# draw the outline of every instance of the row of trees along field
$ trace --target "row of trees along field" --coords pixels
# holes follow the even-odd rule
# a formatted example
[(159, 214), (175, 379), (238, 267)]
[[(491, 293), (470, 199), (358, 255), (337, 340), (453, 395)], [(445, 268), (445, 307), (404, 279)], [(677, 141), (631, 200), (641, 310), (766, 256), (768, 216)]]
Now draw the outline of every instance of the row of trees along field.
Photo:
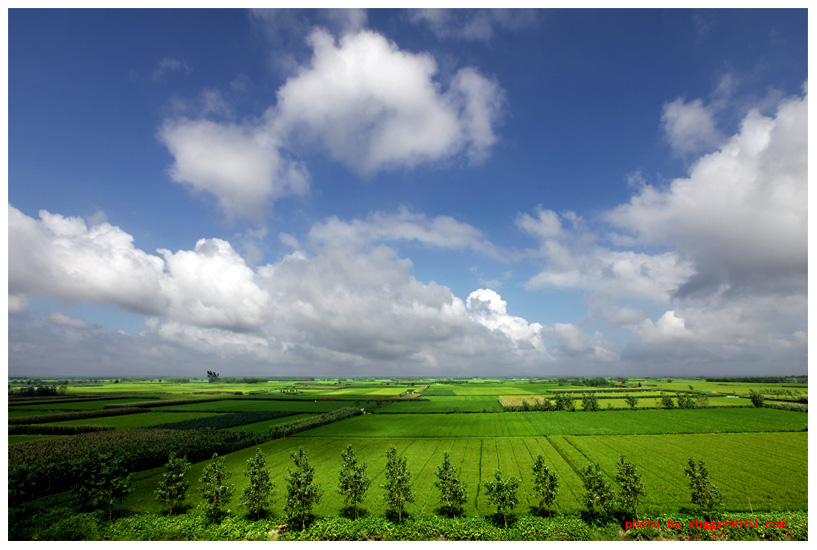
[[(618, 488), (615, 492), (597, 464), (588, 463), (581, 475), (585, 490), (582, 500), (588, 511), (607, 519), (617, 508), (638, 518), (638, 505), (645, 493), (639, 470), (622, 455), (616, 464)], [(76, 479), (71, 490), (85, 510), (88, 506), (107, 509), (110, 518), (115, 502), (122, 502), (131, 493), (130, 476), (117, 458), (109, 454), (99, 454), (92, 469)], [(301, 446), (298, 451), (289, 453), (295, 467), (287, 470), (284, 516), (292, 527), (304, 529), (312, 517), (311, 510), (321, 499), (324, 490), (314, 482), (315, 469), (309, 465), (307, 452)], [(211, 461), (203, 469), (198, 488), (202, 495), (201, 510), (209, 522), (218, 522), (233, 496), (234, 486), (227, 483), (229, 475), (224, 465), (224, 458), (214, 454)], [(261, 449), (256, 449), (255, 455), (248, 460), (244, 474), (250, 480), (239, 501), (256, 521), (267, 514), (277, 492)], [(415, 500), (406, 458), (398, 456), (396, 448), (392, 446), (386, 454), (385, 481), (381, 486), (390, 517), (402, 523), (407, 504)], [(337, 492), (344, 497), (347, 512), (358, 518), (359, 508), (371, 483), (366, 464), (359, 461), (352, 447), (348, 445), (341, 455)], [(187, 475), (191, 462), (171, 452), (165, 467), (166, 471), (155, 492), (155, 499), (166, 507), (170, 516), (183, 505), (190, 484)], [(468, 484), (462, 481), (447, 452), (437, 470), (435, 486), (439, 491), (439, 512), (450, 517), (460, 516), (468, 496)], [(483, 482), (486, 497), (507, 528), (507, 517), (520, 502), (519, 491), (521, 480), (517, 478), (505, 478), (498, 469), (493, 480)], [(691, 501), (705, 510), (709, 516), (720, 504), (720, 494), (708, 478), (708, 472), (703, 462), (691, 458), (685, 471), (691, 491)], [(549, 469), (540, 453), (531, 465), (533, 493), (538, 497), (538, 514), (552, 509), (559, 492), (559, 479)], [(10, 497), (14, 498), (14, 486), (10, 484)]]

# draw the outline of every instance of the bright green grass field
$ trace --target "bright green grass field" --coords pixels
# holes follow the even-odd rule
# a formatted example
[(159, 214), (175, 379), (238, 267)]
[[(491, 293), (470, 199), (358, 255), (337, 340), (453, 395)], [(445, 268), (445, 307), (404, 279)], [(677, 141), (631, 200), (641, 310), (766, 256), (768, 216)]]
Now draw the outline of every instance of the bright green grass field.
[(426, 412), (430, 413), (445, 412), (452, 412), (457, 409), (463, 412), (501, 411), (502, 409), (496, 397), (471, 395), (473, 396), (434, 396), (424, 397), (427, 401), (405, 401), (392, 403), (379, 408), (376, 412), (388, 412), (392, 413), (407, 412)]
[[(675, 511), (690, 504), (684, 469), (688, 457), (705, 460), (710, 472), (710, 479), (722, 493), (725, 510), (744, 511), (755, 510), (807, 509), (807, 433), (790, 432), (774, 433), (641, 435), (461, 438), (417, 439), (409, 438), (291, 437), (261, 445), (278, 492), (272, 507), (272, 513), (280, 517), (285, 497), (287, 469), (293, 466), (289, 454), (303, 445), (315, 470), (315, 481), (323, 487), (323, 500), (314, 510), (320, 516), (337, 516), (344, 504), (336, 491), (341, 451), (350, 443), (362, 462), (367, 464), (372, 483), (362, 506), (370, 513), (381, 516), (385, 511), (380, 484), (384, 482), (385, 453), (393, 444), (406, 459), (416, 500), (406, 508), (410, 514), (433, 515), (438, 505), (438, 491), (434, 488), (435, 472), (447, 451), (468, 487), (467, 515), (492, 513), (480, 483), (490, 479), (498, 467), (505, 477), (521, 477), (519, 513), (536, 504), (531, 488), (530, 465), (536, 455), (542, 453), (550, 469), (558, 476), (561, 488), (556, 504), (560, 511), (582, 510), (581, 497), (584, 491), (578, 472), (590, 461), (600, 463), (610, 483), (614, 485), (615, 463), (622, 453), (639, 467), (647, 493), (639, 510), (642, 514), (661, 511)], [(137, 474), (134, 485), (136, 491), (124, 505), (133, 510), (158, 510), (152, 496), (163, 472), (161, 468)], [(236, 490), (229, 508), (233, 513), (244, 513), (238, 502), (247, 482), (243, 473), (248, 459), (254, 455), (254, 449), (246, 449), (226, 456), (226, 465)], [(198, 480), (206, 461), (194, 465), (187, 477), (192, 480), (188, 501), (192, 505), (199, 503)]]
[(776, 431), (801, 431), (807, 422), (806, 414), (770, 409), (730, 409), (641, 410), (631, 411), (568, 412), (564, 411), (541, 412), (450, 414), (363, 415), (335, 424), (320, 427), (301, 434), (316, 437), (399, 437), (422, 438), (476, 437), (525, 437), (545, 435), (582, 435), (605, 434), (749, 432)]

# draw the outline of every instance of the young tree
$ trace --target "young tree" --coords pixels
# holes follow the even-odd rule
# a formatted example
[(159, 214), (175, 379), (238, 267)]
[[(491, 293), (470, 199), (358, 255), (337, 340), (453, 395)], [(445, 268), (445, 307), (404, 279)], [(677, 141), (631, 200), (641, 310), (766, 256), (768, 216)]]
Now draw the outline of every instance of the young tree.
[(582, 397), (582, 405), (584, 410), (597, 411), (599, 410), (599, 405), (597, 397), (594, 393), (585, 393)]
[(599, 465), (588, 463), (583, 472), (583, 481), (585, 489), (584, 503), (590, 512), (597, 508), (606, 517), (611, 510), (614, 500), (614, 496), (607, 481), (603, 476)]
[(661, 400), (661, 406), (666, 409), (671, 409), (675, 408), (675, 405), (672, 399), (669, 395), (665, 393), (665, 394), (662, 395)]
[(679, 408), (686, 409), (691, 409), (696, 407), (695, 399), (691, 396), (684, 394), (677, 394), (677, 403)]
[(501, 472), (497, 469), (494, 481), (483, 482), (488, 500), (492, 504), (496, 506), (497, 512), (502, 514), (505, 527), (507, 527), (507, 513), (513, 510), (519, 503), (518, 489), (520, 481), (518, 478), (513, 478), (503, 479)]
[(559, 487), (559, 483), (555, 474), (550, 472), (544, 461), (544, 457), (540, 453), (532, 465), (532, 469), (534, 476), (534, 492), (540, 497), (539, 506), (541, 510), (544, 506), (551, 507), (558, 493)]
[(25, 513), (26, 503), (35, 495), (36, 481), (36, 477), (32, 467), (26, 464), (22, 464), (9, 468), (8, 481), (9, 501), (13, 503), (22, 503), (23, 509)]
[(689, 484), (691, 491), (691, 500), (693, 504), (696, 504), (707, 510), (707, 514), (711, 517), (712, 510), (721, 505), (721, 497), (719, 491), (708, 479), (708, 471), (703, 461), (698, 461), (697, 467), (693, 458), (688, 458), (688, 468), (685, 468), (685, 473), (689, 478)]
[(636, 397), (628, 394), (624, 396), (625, 400), (625, 401), (630, 408), (633, 409), (638, 405), (639, 399)]
[(121, 459), (109, 453), (100, 454), (100, 467), (98, 471), (98, 476), (95, 485), (92, 501), (95, 506), (104, 505), (108, 506), (109, 516), (109, 520), (111, 519), (113, 506), (115, 502), (123, 502), (126, 497), (133, 492), (130, 482), (130, 474), (128, 474), (123, 464)]
[(455, 517), (462, 511), (462, 507), (467, 499), (466, 484), (459, 479), (456, 467), (451, 464), (448, 452), (445, 452), (443, 463), (438, 468), (436, 474), (437, 480), (434, 484), (440, 491), (440, 502), (445, 510)]
[(698, 407), (705, 408), (709, 407), (709, 401), (707, 396), (705, 395), (699, 395), (697, 399), (697, 403)]
[(762, 393), (754, 390), (750, 390), (750, 399), (754, 407), (758, 408), (762, 408), (764, 404), (764, 398)]
[(338, 493), (344, 496), (344, 500), (347, 505), (351, 503), (354, 507), (355, 520), (358, 518), (358, 505), (362, 502), (371, 480), (366, 473), (367, 465), (362, 463), (358, 463), (358, 459), (350, 443), (342, 454), (342, 465), (339, 475)]
[(228, 503), (233, 493), (233, 486), (224, 484), (229, 475), (224, 466), (224, 458), (218, 458), (218, 454), (214, 453), (210, 464), (205, 467), (202, 472), (202, 476), (198, 481), (204, 484), (199, 489), (203, 494), (203, 501), (201, 506), (204, 511), (205, 515), (211, 522), (215, 522), (222, 513), (222, 507)]
[(169, 455), (168, 462), (164, 465), (167, 470), (156, 492), (156, 500), (161, 503), (169, 505), (169, 514), (172, 515), (174, 507), (178, 504), (182, 503), (189, 487), (189, 482), (185, 477), (191, 465), (185, 457), (181, 458), (177, 457), (175, 451)]
[(275, 493), (273, 491), (273, 484), (270, 480), (270, 473), (266, 466), (266, 462), (261, 450), (257, 448), (255, 456), (247, 460), (247, 468), (243, 475), (250, 478), (250, 483), (245, 489), (242, 496), (241, 504), (247, 507), (250, 514), (255, 514), (256, 519), (260, 519), (261, 513), (266, 509)]
[(288, 469), (289, 474), (286, 479), (288, 484), (287, 491), (287, 499), (285, 507), (285, 513), (290, 520), (300, 521), (303, 530), (313, 506), (320, 502), (322, 492), (319, 486), (314, 483), (314, 468), (308, 464), (308, 455), (301, 446), (297, 453), (293, 452), (289, 454), (295, 465), (295, 469)]
[(645, 494), (643, 482), (641, 484), (641, 474), (635, 465), (626, 461), (624, 455), (620, 455), (620, 462), (616, 464), (617, 470), (616, 480), (620, 486), (619, 502), (624, 508), (632, 510), (638, 520), (637, 508), (640, 498)]
[(411, 491), (411, 475), (407, 468), (407, 459), (404, 457), (398, 457), (396, 448), (393, 445), (386, 454), (387, 461), (385, 475), (387, 482), (381, 485), (385, 492), (384, 498), (390, 509), (398, 513), (398, 521), (402, 522), (402, 514), (406, 503), (414, 502), (414, 495)]

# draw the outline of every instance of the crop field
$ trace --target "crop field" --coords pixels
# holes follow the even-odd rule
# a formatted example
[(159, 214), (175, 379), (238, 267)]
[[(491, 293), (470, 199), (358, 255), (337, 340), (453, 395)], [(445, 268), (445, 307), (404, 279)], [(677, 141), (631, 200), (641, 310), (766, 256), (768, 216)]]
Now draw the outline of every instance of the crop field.
[[(411, 517), (440, 516), (439, 492), (434, 486), (436, 471), (447, 451), (468, 489), (464, 515), (490, 517), (494, 511), (481, 484), (493, 478), (495, 471), (521, 480), (516, 514), (531, 514), (538, 501), (532, 490), (531, 462), (540, 453), (561, 484), (554, 511), (559, 515), (584, 512), (582, 470), (589, 463), (599, 463), (604, 476), (615, 487), (616, 463), (622, 454), (639, 468), (646, 491), (638, 510), (644, 516), (694, 510), (684, 469), (690, 456), (705, 462), (723, 500), (722, 509), (738, 514), (808, 509), (807, 415), (796, 411), (753, 407), (748, 392), (763, 389), (766, 396), (780, 397), (791, 391), (805, 399), (808, 387), (782, 388), (780, 384), (728, 384), (691, 380), (644, 379), (639, 386), (595, 388), (577, 385), (510, 380), (404, 383), (386, 380), (340, 384), (321, 381), (227, 384), (148, 382), (71, 386), (63, 399), (96, 398), (86, 401), (10, 403), (9, 419), (18, 423), (37, 415), (83, 416), (72, 419), (27, 426), (27, 435), (9, 435), (10, 448), (64, 441), (66, 450), (83, 441), (106, 441), (106, 434), (122, 434), (123, 441), (138, 433), (176, 433), (198, 452), (187, 476), (191, 483), (183, 513), (198, 514), (202, 472), (209, 462), (208, 440), (224, 449), (225, 466), (234, 489), (227, 514), (245, 514), (239, 498), (249, 481), (244, 472), (257, 447), (264, 453), (277, 494), (270, 508), (273, 518), (283, 518), (285, 479), (293, 465), (289, 454), (304, 447), (323, 496), (312, 512), (318, 517), (337, 517), (345, 507), (337, 489), (342, 452), (350, 443), (373, 481), (361, 505), (367, 516), (383, 517), (387, 511), (380, 485), (385, 481), (386, 452), (392, 446), (407, 460), (415, 501), (405, 508)], [(161, 513), (164, 509), (155, 499), (155, 491), (165, 471), (160, 458), (132, 471), (132, 493), (115, 508), (130, 513)], [(558, 392), (571, 392), (577, 411), (506, 412), (502, 408), (554, 399)], [(659, 396), (689, 390), (707, 393), (708, 408), (661, 409)], [(357, 416), (273, 438), (269, 429), (318, 419), (341, 409), (354, 411)], [(53, 426), (111, 426), (115, 431), (74, 435), (49, 435)], [(71, 492), (56, 492), (34, 500), (32, 506), (77, 505)], [(600, 411), (581, 411), (581, 393), (596, 392)], [(103, 407), (130, 403), (145, 411), (118, 415)], [(625, 392), (640, 398), (636, 410), (607, 410), (608, 405), (623, 409)], [(130, 387), (138, 388), (125, 399), (99, 399), (105, 389), (118, 395)], [(177, 435), (156, 444), (171, 449)]]

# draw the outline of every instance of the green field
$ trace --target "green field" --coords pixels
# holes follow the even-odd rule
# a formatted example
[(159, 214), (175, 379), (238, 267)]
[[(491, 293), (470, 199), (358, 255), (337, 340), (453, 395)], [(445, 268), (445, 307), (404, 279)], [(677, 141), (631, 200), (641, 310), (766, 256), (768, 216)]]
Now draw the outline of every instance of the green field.
[[(787, 392), (778, 384), (728, 384), (691, 380), (644, 379), (625, 388), (573, 386), (520, 380), (460, 381), (454, 383), (381, 381), (345, 383), (330, 380), (257, 384), (229, 384), (141, 382), (86, 386), (70, 387), (66, 398), (132, 391), (128, 398), (60, 403), (11, 404), (10, 418), (64, 411), (98, 410), (107, 405), (144, 402), (161, 405), (161, 400), (220, 397), (212, 401), (150, 407), (141, 413), (53, 422), (52, 426), (89, 425), (147, 429), (167, 423), (228, 416), (248, 421), (232, 413), (286, 412), (295, 414), (229, 427), (225, 431), (250, 433), (265, 455), (278, 495), (270, 508), (275, 521), (282, 520), (288, 470), (292, 467), (290, 453), (304, 447), (324, 495), (313, 511), (319, 517), (337, 517), (345, 505), (336, 490), (342, 450), (351, 443), (373, 482), (361, 506), (369, 516), (382, 517), (387, 513), (382, 488), (386, 451), (393, 445), (407, 461), (416, 501), (406, 507), (409, 514), (416, 518), (440, 514), (435, 472), (447, 451), (467, 486), (466, 516), (491, 516), (493, 511), (482, 486), (499, 468), (505, 477), (520, 477), (520, 502), (514, 513), (526, 515), (537, 502), (531, 488), (531, 462), (539, 453), (559, 479), (560, 489), (555, 508), (557, 514), (574, 514), (584, 511), (581, 471), (590, 462), (598, 463), (609, 482), (615, 487), (616, 462), (622, 454), (639, 468), (646, 492), (638, 511), (644, 516), (694, 511), (684, 470), (689, 457), (706, 461), (711, 479), (723, 497), (723, 509), (735, 514), (808, 509), (807, 415), (800, 412), (748, 406), (752, 401), (728, 395), (747, 396), (751, 388), (778, 397)], [(163, 511), (153, 496), (165, 469), (153, 467), (132, 474), (134, 492), (117, 508), (134, 513)], [(366, 409), (365, 414), (269, 441), (269, 428), (345, 408)], [(234, 490), (227, 514), (242, 515), (241, 494), (248, 482), (243, 472), (255, 448), (244, 443), (224, 455)], [(499, 397), (512, 404), (521, 399), (554, 399), (557, 392), (572, 391), (577, 411), (504, 412)], [(707, 392), (710, 408), (655, 410), (661, 392), (688, 391), (691, 384), (695, 391)], [(209, 459), (192, 464), (186, 509), (188, 514), (198, 514), (200, 476)], [(9, 445), (49, 438), (68, 448), (92, 434), (63, 436), (9, 435)], [(74, 502), (69, 492), (36, 499), (31, 505), (48, 508)], [(581, 411), (581, 393), (596, 392), (601, 411)], [(607, 410), (607, 406), (625, 407), (623, 396), (627, 391), (640, 398), (637, 410)], [(800, 396), (807, 396), (807, 387), (790, 388)], [(182, 428), (195, 437), (205, 432), (189, 431), (200, 423)], [(419, 393), (419, 399), (387, 400)], [(235, 396), (232, 391), (270, 392)], [(281, 393), (280, 389), (295, 389), (298, 393)], [(106, 441), (103, 434), (94, 434), (95, 440)]]

